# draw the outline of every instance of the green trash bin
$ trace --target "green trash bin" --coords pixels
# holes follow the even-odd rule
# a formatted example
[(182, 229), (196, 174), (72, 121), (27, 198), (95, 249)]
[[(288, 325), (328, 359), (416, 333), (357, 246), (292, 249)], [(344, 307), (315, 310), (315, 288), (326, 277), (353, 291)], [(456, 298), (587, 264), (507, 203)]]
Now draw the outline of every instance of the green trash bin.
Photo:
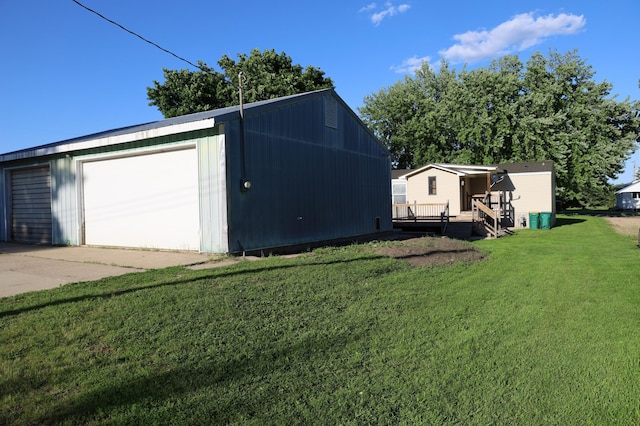
[(529, 228), (532, 229), (539, 229), (539, 213), (537, 212), (529, 212)]
[(540, 224), (541, 229), (546, 230), (550, 229), (551, 225), (551, 212), (541, 212), (540, 215)]

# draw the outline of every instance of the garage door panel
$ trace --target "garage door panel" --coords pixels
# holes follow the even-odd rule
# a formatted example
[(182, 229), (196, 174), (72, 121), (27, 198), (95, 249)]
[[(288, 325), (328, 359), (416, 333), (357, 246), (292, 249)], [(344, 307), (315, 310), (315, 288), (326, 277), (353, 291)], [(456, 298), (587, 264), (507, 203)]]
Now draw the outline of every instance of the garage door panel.
[(12, 200), (20, 205), (24, 202), (27, 203), (32, 204), (49, 205), (50, 198), (48, 192), (44, 192), (18, 193), (14, 192)]
[(30, 219), (34, 219), (35, 223), (32, 225), (37, 225), (39, 221), (46, 226), (50, 224), (51, 213), (50, 209), (44, 209), (46, 208), (38, 209), (32, 208), (30, 209), (13, 209), (13, 215), (14, 221), (20, 222), (25, 221)]
[(184, 150), (158, 153), (86, 163), (83, 168), (85, 231), (85, 243), (91, 245), (155, 248), (164, 249), (199, 250), (199, 210), (197, 154), (194, 148)]
[(45, 225), (36, 225), (28, 226), (23, 223), (14, 223), (12, 226), (12, 231), (14, 234), (14, 240), (21, 242), (45, 243), (51, 240), (51, 228)]

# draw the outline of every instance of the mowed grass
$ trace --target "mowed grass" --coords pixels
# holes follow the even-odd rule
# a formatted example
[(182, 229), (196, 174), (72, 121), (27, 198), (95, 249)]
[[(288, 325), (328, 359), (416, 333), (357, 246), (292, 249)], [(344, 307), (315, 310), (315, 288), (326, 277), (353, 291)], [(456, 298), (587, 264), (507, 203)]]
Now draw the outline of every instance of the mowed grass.
[(604, 219), (584, 216), (561, 216), (553, 230), (522, 230), (510, 237), (473, 243), (486, 253), (486, 259), (476, 264), (414, 269), (404, 262), (374, 254), (375, 244), (316, 250), (295, 259), (272, 258), (204, 271), (173, 268), (65, 286), (54, 290), (0, 299), (0, 424), (481, 424), (552, 424), (565, 425), (640, 424), (640, 252), (634, 239), (617, 235)]

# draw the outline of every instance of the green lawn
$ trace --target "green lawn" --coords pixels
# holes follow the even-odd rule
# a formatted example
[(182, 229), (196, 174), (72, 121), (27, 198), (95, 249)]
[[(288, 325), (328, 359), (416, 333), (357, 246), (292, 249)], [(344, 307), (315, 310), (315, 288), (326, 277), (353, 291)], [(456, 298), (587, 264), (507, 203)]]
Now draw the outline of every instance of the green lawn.
[(594, 424), (640, 424), (640, 251), (634, 238), (618, 236), (604, 219), (585, 216), (560, 216), (558, 226), (550, 230), (524, 230), (504, 238), (473, 243), (488, 255), (479, 264), (415, 269), (404, 262), (376, 255), (370, 250), (374, 244), (317, 250), (295, 259), (272, 258), (204, 271), (173, 268), (66, 286), (53, 290), (0, 299), (0, 424), (444, 424)]

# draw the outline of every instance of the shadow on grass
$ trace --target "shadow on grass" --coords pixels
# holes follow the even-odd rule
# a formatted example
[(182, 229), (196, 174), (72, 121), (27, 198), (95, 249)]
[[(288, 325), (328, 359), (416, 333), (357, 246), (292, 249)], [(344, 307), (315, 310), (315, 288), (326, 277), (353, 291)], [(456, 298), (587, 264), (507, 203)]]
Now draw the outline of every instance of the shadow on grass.
[(253, 268), (246, 268), (239, 270), (227, 270), (227, 268), (212, 268), (209, 273), (200, 274), (194, 277), (188, 279), (164, 281), (157, 283), (116, 290), (105, 290), (103, 293), (82, 295), (54, 300), (43, 303), (0, 312), (0, 318), (12, 316), (31, 311), (37, 310), (48, 307), (95, 299), (105, 299), (149, 289), (185, 284), (209, 278), (220, 278), (231, 277), (251, 273), (257, 273), (283, 269), (336, 264), (343, 264), (380, 259), (386, 259), (386, 256), (369, 256), (353, 259), (329, 261), (298, 262), (287, 265), (277, 265)]
[(478, 251), (473, 248), (468, 248), (463, 249), (441, 250), (436, 250), (430, 251), (427, 249), (422, 252), (408, 254), (404, 255), (394, 256), (392, 257), (399, 259), (408, 260), (416, 258), (421, 258), (433, 256), (452, 254), (460, 254)]
[(631, 210), (605, 209), (568, 209), (566, 210), (558, 211), (558, 214), (573, 216), (578, 215), (590, 216), (605, 217), (636, 217), (640, 216), (640, 212)]
[[(117, 379), (62, 402), (37, 423), (43, 424), (72, 423), (83, 423), (91, 420), (96, 414), (109, 417), (112, 410), (122, 407), (138, 405), (138, 412), (146, 412), (140, 406), (157, 407), (162, 405), (162, 401), (189, 393), (197, 394), (199, 390), (206, 388), (221, 388), (209, 391), (213, 395), (217, 395), (216, 402), (207, 407), (207, 422), (214, 424), (228, 423), (235, 414), (263, 405), (251, 391), (225, 395), (220, 389), (229, 388), (230, 384), (254, 383), (258, 377), (266, 387), (270, 386), (269, 377), (280, 372), (288, 371), (292, 363), (303, 362), (312, 365), (316, 359), (320, 365), (326, 360), (328, 354), (344, 348), (352, 342), (362, 340), (362, 331), (354, 332), (344, 330), (321, 336), (310, 336), (290, 343), (258, 348), (247, 354), (237, 355), (221, 360), (213, 360), (205, 365), (188, 365), (167, 371), (155, 371), (148, 375)], [(189, 413), (173, 413), (179, 418)]]
[(554, 227), (559, 227), (564, 226), (573, 225), (585, 222), (585, 219), (583, 219), (572, 217), (566, 218), (568, 217), (557, 217), (556, 220)]

